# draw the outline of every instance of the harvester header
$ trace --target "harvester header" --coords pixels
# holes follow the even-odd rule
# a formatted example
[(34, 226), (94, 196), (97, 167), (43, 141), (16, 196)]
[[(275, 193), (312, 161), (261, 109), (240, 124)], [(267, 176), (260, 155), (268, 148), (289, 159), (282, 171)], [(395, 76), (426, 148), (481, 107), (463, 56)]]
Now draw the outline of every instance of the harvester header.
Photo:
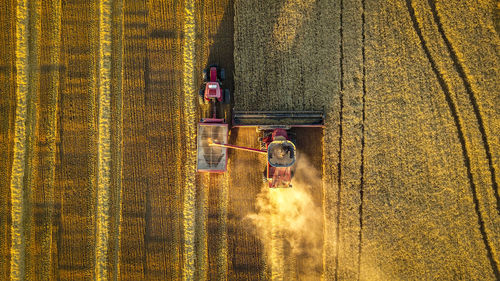
[(295, 127), (324, 127), (324, 113), (321, 111), (233, 111), (233, 127), (248, 126), (273, 126), (280, 127), (278, 126)]

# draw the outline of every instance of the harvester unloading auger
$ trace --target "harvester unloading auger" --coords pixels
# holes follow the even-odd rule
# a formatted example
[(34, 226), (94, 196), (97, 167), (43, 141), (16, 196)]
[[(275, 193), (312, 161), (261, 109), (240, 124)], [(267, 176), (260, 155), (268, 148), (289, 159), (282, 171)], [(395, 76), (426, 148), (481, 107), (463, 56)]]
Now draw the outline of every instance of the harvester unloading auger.
[[(212, 118), (203, 118), (198, 125), (198, 133), (197, 168), (199, 172), (211, 172), (222, 173), (227, 170), (227, 148), (236, 149), (267, 155), (267, 164), (264, 173), (265, 178), (271, 188), (282, 187), (292, 187), (291, 182), (294, 172), (297, 155), (294, 135), (290, 130), (294, 127), (324, 127), (324, 116), (322, 111), (234, 111), (232, 117), (232, 127), (254, 127), (262, 134), (259, 138), (261, 145), (260, 149), (238, 146), (227, 143), (227, 137), (228, 127), (227, 120), (216, 118), (216, 102), (229, 101), (229, 94), (227, 90), (224, 98), (219, 94), (210, 94), (209, 82), (219, 82), (215, 85), (221, 87), (220, 79), (216, 75), (222, 71), (215, 65), (211, 65), (210, 70), (210, 80), (205, 87), (203, 94), (204, 100), (212, 100), (213, 112)], [(203, 72), (208, 73), (208, 69)], [(219, 93), (223, 92), (219, 89)]]

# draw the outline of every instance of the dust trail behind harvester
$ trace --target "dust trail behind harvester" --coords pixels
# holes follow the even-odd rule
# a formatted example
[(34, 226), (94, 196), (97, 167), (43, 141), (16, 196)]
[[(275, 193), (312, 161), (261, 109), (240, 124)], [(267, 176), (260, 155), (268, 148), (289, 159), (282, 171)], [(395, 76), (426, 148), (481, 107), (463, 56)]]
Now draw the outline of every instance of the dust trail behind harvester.
[(256, 234), (262, 242), (266, 251), (266, 257), (271, 269), (272, 280), (319, 280), (321, 275), (322, 267), (323, 218), (321, 204), (319, 200), (322, 180), (320, 173), (313, 168), (305, 157), (300, 157), (297, 161), (295, 176), (292, 182), (294, 188), (284, 189), (269, 189), (266, 183), (257, 197), (256, 207), (257, 211), (247, 217), (255, 227)]

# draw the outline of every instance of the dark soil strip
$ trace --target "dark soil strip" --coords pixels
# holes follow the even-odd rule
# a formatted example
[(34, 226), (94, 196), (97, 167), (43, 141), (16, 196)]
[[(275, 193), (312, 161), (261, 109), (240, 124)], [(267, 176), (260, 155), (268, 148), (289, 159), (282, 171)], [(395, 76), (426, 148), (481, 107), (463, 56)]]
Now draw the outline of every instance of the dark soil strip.
[[(144, 236), (143, 240), (144, 246), (144, 253), (142, 265), (143, 277), (148, 277), (150, 273), (148, 271), (149, 267), (148, 262), (148, 250), (150, 249), (151, 237), (151, 222), (152, 218), (151, 211), (151, 192), (148, 186), (145, 191), (145, 199), (144, 228), (143, 232)], [(146, 54), (144, 57), (143, 69), (144, 77), (144, 103), (145, 107), (151, 104), (149, 95), (151, 92), (151, 68), (149, 58)], [(148, 180), (148, 184), (150, 183)]]
[(468, 154), (462, 129), (457, 113), (457, 109), (451, 98), (451, 93), (443, 78), (437, 69), (436, 64), (430, 53), (430, 52), (424, 39), (420, 28), (416, 19), (415, 12), (411, 4), (411, 0), (406, 0), (407, 8), (413, 24), (413, 26), (420, 40), (421, 46), (427, 57), (433, 71), (443, 91), (455, 124), (457, 128), (458, 137), (462, 148), (462, 152), (472, 193), (475, 210), (476, 214), (477, 214), (479, 226), (483, 241), (487, 251), (488, 258), (497, 280), (500, 280), (500, 272), (492, 253), (492, 249), (488, 241), (482, 216), (479, 209), (479, 203), (475, 184), (472, 177), (470, 161)]
[(439, 33), (444, 41), (454, 65), (455, 69), (458, 73), (463, 82), (473, 108), (474, 113), (477, 119), (479, 129), (481, 134), (482, 140), (486, 153), (489, 168), (491, 176), (492, 186), (496, 200), (497, 207), (497, 211), (500, 215), (500, 198), (497, 181), (496, 180), (494, 167), (492, 162), (492, 158), (490, 148), (488, 143), (483, 121), (476, 98), (472, 89), (471, 85), (459, 60), (450, 42), (446, 36), (439, 16), (435, 4), (435, 0), (428, 0), (429, 5), (435, 22), (438, 28)]
[(361, 129), (362, 133), (361, 140), (361, 155), (360, 178), (360, 195), (359, 216), (359, 220), (360, 228), (359, 232), (358, 261), (358, 280), (360, 280), (361, 262), (362, 246), (363, 218), (363, 211), (364, 189), (364, 163), (365, 133), (365, 121), (366, 113), (365, 115), (366, 107), (366, 79), (365, 56), (365, 0), (362, 0), (362, 64), (362, 75), (363, 73), (362, 82), (363, 95), (362, 98), (362, 125)]
[(145, 203), (144, 230), (144, 247), (145, 251), (142, 264), (143, 276), (148, 276), (148, 268), (147, 250), (150, 246), (148, 245), (151, 241), (152, 236), (150, 232), (151, 228), (152, 219), (151, 210), (151, 199), (150, 192), (149, 190), (145, 190), (145, 196), (146, 198)]
[(342, 188), (341, 184), (342, 174), (342, 154), (343, 120), (343, 98), (344, 84), (343, 77), (344, 73), (343, 66), (344, 53), (343, 44), (343, 0), (340, 0), (340, 91), (339, 100), (340, 104), (339, 119), (339, 141), (338, 180), (337, 207), (337, 214), (336, 237), (336, 244), (335, 267), (335, 280), (338, 280), (339, 254), (340, 234), (339, 236), (340, 226), (340, 218), (341, 192)]

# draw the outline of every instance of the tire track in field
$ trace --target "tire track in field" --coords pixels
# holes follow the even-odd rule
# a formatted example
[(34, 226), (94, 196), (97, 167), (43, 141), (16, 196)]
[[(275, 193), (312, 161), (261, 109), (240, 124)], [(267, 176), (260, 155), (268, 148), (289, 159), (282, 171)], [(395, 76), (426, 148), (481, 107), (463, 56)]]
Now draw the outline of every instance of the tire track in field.
[(365, 64), (366, 60), (365, 51), (365, 0), (362, 0), (362, 12), (361, 16), (362, 20), (362, 90), (363, 94), (362, 99), (362, 113), (361, 136), (361, 152), (360, 181), (360, 194), (359, 217), (359, 235), (358, 258), (358, 266), (357, 270), (358, 280), (360, 280), (361, 266), (362, 243), (363, 241), (363, 211), (364, 189), (364, 163), (365, 133), (366, 105), (366, 69)]
[(483, 144), (486, 154), (489, 170), (491, 175), (492, 187), (496, 201), (497, 211), (500, 215), (500, 197), (493, 164), (491, 152), (484, 126), (484, 122), (474, 93), (472, 89), (471, 84), (457, 55), (446, 35), (443, 28), (438, 12), (437, 12), (435, 0), (427, 0), (435, 23), (438, 29), (438, 31), (446, 46), (451, 59), (452, 59), (454, 67), (462, 81), (464, 85), (470, 101), (472, 105), (474, 113), (476, 117)]
[[(152, 183), (148, 177), (147, 185), (145, 186), (144, 197), (144, 208), (143, 239), (144, 253), (142, 257), (142, 270), (143, 274), (142, 278), (147, 278), (150, 274), (149, 270), (148, 258), (148, 254), (150, 247), (150, 241), (149, 237), (152, 237), (151, 230), (151, 209), (152, 205), (151, 200), (151, 193), (149, 186)], [(144, 87), (144, 108), (149, 103), (147, 93), (151, 93), (151, 69), (149, 57), (145, 55), (142, 66), (144, 78), (143, 77)], [(144, 120), (148, 120), (147, 115), (144, 118)], [(148, 151), (152, 149), (148, 147)], [(148, 48), (147, 44), (145, 48)]]
[(343, 67), (344, 53), (343, 42), (344, 44), (343, 33), (343, 15), (344, 11), (343, 4), (343, 0), (340, 0), (340, 47), (340, 90), (339, 101), (340, 105), (339, 112), (339, 139), (338, 168), (338, 177), (337, 182), (338, 186), (337, 195), (337, 207), (336, 230), (336, 235), (335, 239), (336, 243), (335, 266), (335, 280), (338, 280), (338, 275), (340, 243), (340, 214), (341, 206), (342, 178), (342, 153), (343, 123), (343, 111), (344, 103), (343, 105), (344, 77), (344, 71)]
[(108, 252), (110, 220), (110, 212), (111, 204), (110, 200), (111, 172), (111, 89), (111, 57), (112, 49), (111, 44), (112, 40), (111, 35), (111, 20), (112, 4), (110, 0), (101, 0), (99, 3), (99, 51), (98, 96), (98, 118), (97, 122), (98, 128), (97, 161), (97, 180), (96, 221), (95, 272), (95, 280), (106, 280), (108, 277)]
[(415, 15), (415, 11), (411, 3), (411, 0), (405, 0), (408, 11), (415, 31), (420, 40), (420, 44), (442, 89), (456, 127), (459, 140), (462, 147), (462, 152), (469, 182), (472, 194), (475, 212), (478, 218), (478, 222), (483, 241), (487, 252), (487, 256), (493, 271), (497, 279), (500, 279), (500, 274), (498, 266), (493, 256), (492, 249), (487, 237), (484, 224), (484, 220), (479, 208), (479, 203), (476, 186), (473, 180), (472, 176), (470, 160), (466, 146), (464, 134), (460, 123), (456, 106), (453, 102), (450, 91), (447, 85), (438, 70), (435, 62), (431, 55), (426, 42), (423, 36)]
[[(145, 204), (144, 219), (143, 239), (144, 243), (144, 248), (148, 250), (149, 244), (149, 237), (153, 236), (150, 234), (151, 224), (152, 219), (151, 218), (151, 199), (150, 190), (146, 189), (144, 193), (145, 201), (144, 199)], [(149, 266), (148, 265), (148, 260), (146, 252), (142, 257), (142, 262), (141, 267), (142, 265), (143, 278), (147, 278), (150, 274), (148, 271)], [(146, 73), (145, 76), (146, 78)]]

